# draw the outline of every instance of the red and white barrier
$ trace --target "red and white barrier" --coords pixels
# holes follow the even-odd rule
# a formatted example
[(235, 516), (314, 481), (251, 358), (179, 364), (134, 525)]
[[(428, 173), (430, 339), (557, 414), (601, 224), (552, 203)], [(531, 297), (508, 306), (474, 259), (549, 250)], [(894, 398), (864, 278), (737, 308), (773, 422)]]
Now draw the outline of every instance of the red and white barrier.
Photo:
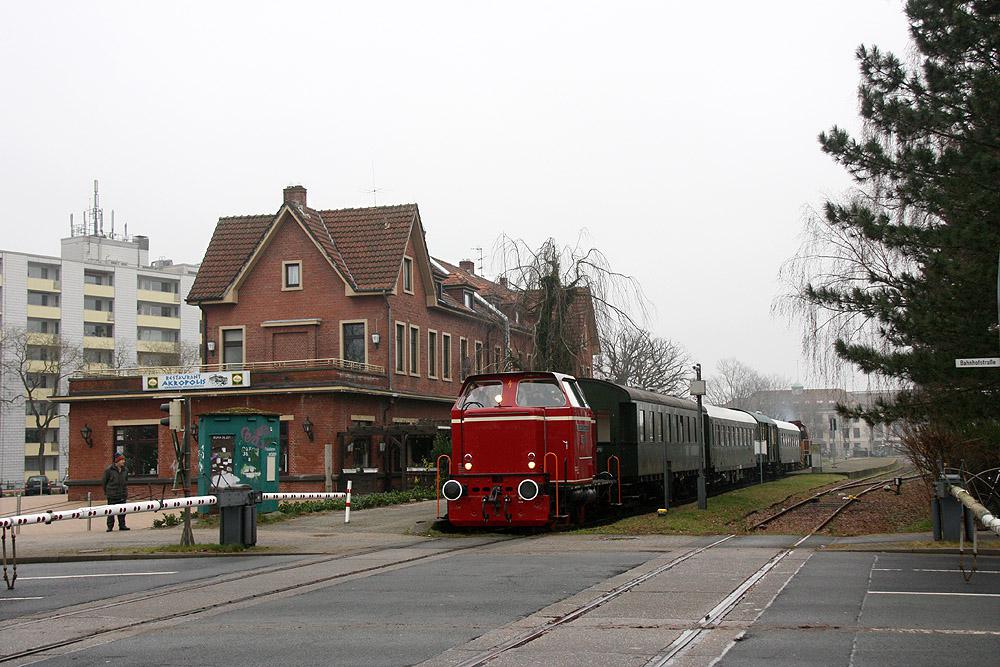
[[(0, 517), (0, 528), (8, 528), (16, 526), (40, 524), (50, 524), (54, 521), (73, 519), (86, 519), (105, 516), (113, 516), (126, 514), (215, 505), (218, 501), (217, 496), (207, 496), (179, 497), (159, 501), (155, 500), (109, 505), (101, 505), (58, 511), (48, 511), (39, 513)], [(352, 484), (349, 479), (346, 492), (328, 493), (262, 493), (262, 500), (297, 500), (342, 499), (346, 502), (345, 523), (349, 523)]]
[(190, 507), (213, 505), (217, 503), (217, 498), (213, 496), (196, 496), (169, 499), (162, 501), (155, 500), (109, 505), (102, 505), (59, 511), (47, 511), (42, 513), (19, 515), (8, 517), (0, 517), (0, 528), (7, 528), (15, 526), (38, 524), (50, 524), (54, 521), (73, 519), (85, 519), (104, 516), (114, 516), (133, 513), (147, 512)]
[(296, 493), (261, 493), (262, 500), (326, 500), (341, 499), (345, 500), (345, 523), (349, 523), (352, 485), (351, 480), (348, 480), (346, 492), (322, 492), (306, 493), (302, 492)]

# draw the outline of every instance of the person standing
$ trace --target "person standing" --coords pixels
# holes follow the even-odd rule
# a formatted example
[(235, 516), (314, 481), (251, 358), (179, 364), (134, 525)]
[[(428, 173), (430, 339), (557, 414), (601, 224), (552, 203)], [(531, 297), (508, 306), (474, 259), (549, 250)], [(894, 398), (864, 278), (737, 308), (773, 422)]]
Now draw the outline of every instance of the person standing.
[[(103, 476), (103, 485), (108, 504), (117, 504), (124, 503), (127, 499), (128, 474), (125, 468), (125, 458), (123, 454), (119, 453), (114, 456), (113, 464), (106, 469)], [(117, 517), (120, 531), (126, 531), (130, 530), (125, 524), (125, 514), (118, 514)], [(107, 531), (112, 532), (116, 515), (108, 515), (107, 520)]]

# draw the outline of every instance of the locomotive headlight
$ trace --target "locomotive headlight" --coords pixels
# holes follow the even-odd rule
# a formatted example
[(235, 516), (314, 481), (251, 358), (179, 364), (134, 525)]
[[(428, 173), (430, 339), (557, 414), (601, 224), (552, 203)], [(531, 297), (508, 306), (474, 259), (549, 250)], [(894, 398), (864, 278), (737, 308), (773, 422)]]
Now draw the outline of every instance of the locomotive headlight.
[(463, 466), (465, 470), (472, 470), (472, 458), (471, 454), (466, 454), (464, 457), (464, 464)]
[(455, 501), (462, 497), (463, 489), (461, 483), (456, 480), (447, 480), (442, 487), (442, 495), (449, 501)]
[(539, 495), (539, 488), (536, 482), (530, 479), (526, 479), (521, 481), (518, 487), (518, 495), (521, 500), (528, 501), (534, 500)]
[(536, 466), (536, 463), (533, 461), (529, 461), (527, 465), (530, 470), (534, 470)]
[(535, 456), (534, 452), (529, 452), (527, 456), (528, 460), (528, 468), (533, 471), (536, 467)]

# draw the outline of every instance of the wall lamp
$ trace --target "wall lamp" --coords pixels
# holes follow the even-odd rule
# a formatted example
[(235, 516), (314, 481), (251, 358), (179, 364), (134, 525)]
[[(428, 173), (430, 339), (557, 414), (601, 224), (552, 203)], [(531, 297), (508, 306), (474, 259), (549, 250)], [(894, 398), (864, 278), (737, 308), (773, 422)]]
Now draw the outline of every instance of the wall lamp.
[(80, 432), (83, 439), (87, 446), (91, 448), (93, 447), (93, 438), (92, 440), (93, 431), (89, 425), (90, 424), (85, 424)]
[(313, 424), (310, 420), (307, 415), (302, 425), (303, 429), (311, 443), (314, 439), (314, 433)]
[(380, 342), (380, 334), (377, 332), (375, 332), (371, 334), (371, 342), (376, 346), (378, 346)]

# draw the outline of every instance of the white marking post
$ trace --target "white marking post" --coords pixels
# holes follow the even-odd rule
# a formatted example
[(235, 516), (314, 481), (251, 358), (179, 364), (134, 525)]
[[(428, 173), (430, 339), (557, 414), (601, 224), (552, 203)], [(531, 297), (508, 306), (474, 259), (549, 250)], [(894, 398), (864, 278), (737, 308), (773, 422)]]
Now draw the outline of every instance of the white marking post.
[(351, 498), (352, 490), (352, 480), (349, 479), (347, 483), (347, 490), (345, 512), (345, 524), (349, 523), (350, 517)]

